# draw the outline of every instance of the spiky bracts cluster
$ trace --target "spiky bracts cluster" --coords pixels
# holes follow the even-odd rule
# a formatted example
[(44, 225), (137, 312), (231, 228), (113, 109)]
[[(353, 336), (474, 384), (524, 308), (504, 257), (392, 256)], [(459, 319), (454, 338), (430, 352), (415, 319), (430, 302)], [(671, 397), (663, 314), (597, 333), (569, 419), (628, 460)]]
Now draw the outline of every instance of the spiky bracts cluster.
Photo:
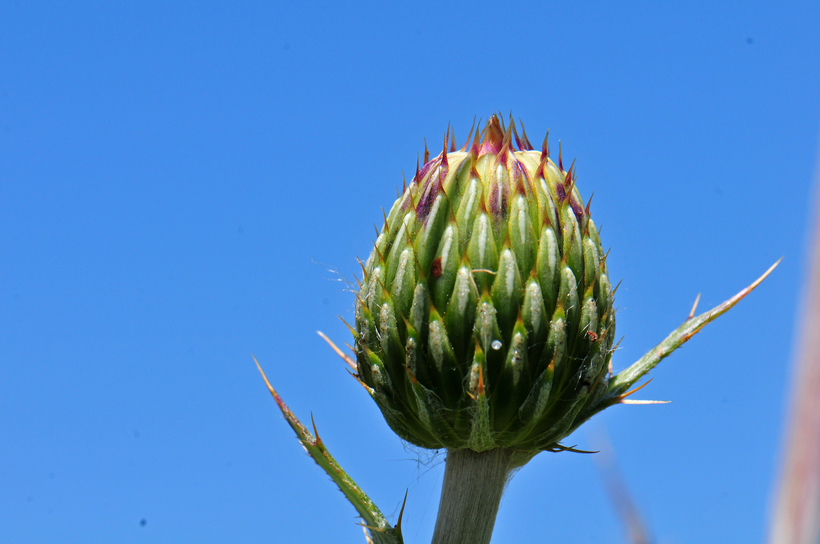
[(442, 153), (423, 165), (390, 210), (366, 265), (356, 307), (356, 350), (358, 376), (377, 403), (391, 428), (402, 438), (421, 447), (484, 450), (503, 446), (531, 452), (560, 449), (559, 441), (578, 425), (578, 414), (587, 412), (606, 391), (614, 331), (613, 292), (608, 278), (605, 255), (595, 225), (576, 188), (573, 167), (564, 172), (560, 152), (557, 166), (550, 158), (546, 138), (540, 151), (534, 150), (523, 131), (520, 137), (512, 121), (508, 127), (496, 115), (458, 152), (447, 134)]

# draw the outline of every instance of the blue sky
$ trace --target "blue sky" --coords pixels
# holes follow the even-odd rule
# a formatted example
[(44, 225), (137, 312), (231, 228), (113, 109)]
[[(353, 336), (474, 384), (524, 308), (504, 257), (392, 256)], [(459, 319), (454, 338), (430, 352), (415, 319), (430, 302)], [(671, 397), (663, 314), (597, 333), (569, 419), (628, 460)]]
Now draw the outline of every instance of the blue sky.
[[(314, 331), (342, 342), (350, 337), (337, 315), (351, 321), (354, 298), (347, 285), (369, 252), (374, 231), (405, 173), (411, 176), (425, 138), (436, 151), (450, 123), (461, 142), (475, 117), (497, 111), (522, 119), (533, 142), (550, 130), (552, 147), (577, 160), (578, 188), (592, 203), (614, 281), (620, 280), (616, 371), (636, 360), (684, 319), (699, 291), (703, 310), (733, 295), (783, 255), (783, 263), (758, 290), (653, 371), (643, 397), (672, 400), (667, 406), (617, 406), (596, 417), (569, 440), (582, 448), (594, 447), (596, 436), (608, 434), (633, 497), (659, 542), (762, 542), (781, 438), (820, 127), (820, 8), (815, 2), (566, 3), (263, 3), (240, 6), (211, 3), (6, 3), (0, 8), (0, 535), (14, 543), (364, 542), (353, 508), (299, 446), (264, 387), (250, 356), (254, 353), (285, 400), (303, 421), (313, 415), (326, 446), (393, 521), (406, 490), (405, 534), (408, 544), (430, 541), (437, 508), (444, 458), (403, 446), (384, 423), (376, 407)], [(493, 542), (624, 542), (623, 532), (590, 455), (540, 454), (514, 477), (502, 503)]]

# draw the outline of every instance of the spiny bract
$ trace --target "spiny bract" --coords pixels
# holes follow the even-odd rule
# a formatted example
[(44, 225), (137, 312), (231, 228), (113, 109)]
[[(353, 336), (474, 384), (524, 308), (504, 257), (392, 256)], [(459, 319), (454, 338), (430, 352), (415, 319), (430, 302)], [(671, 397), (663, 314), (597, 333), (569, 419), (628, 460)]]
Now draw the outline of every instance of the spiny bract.
[(358, 377), (377, 403), (390, 427), (402, 438), (420, 447), (483, 450), (504, 446), (530, 452), (563, 449), (558, 442), (573, 430), (606, 391), (614, 328), (613, 293), (598, 232), (576, 188), (573, 167), (564, 172), (560, 154), (557, 166), (550, 158), (546, 138), (541, 151), (534, 151), (523, 131), (520, 138), (512, 121), (508, 129), (495, 114), (460, 152), (446, 138), (443, 152), (423, 165), (391, 209), (366, 263), (356, 306), (356, 344)]

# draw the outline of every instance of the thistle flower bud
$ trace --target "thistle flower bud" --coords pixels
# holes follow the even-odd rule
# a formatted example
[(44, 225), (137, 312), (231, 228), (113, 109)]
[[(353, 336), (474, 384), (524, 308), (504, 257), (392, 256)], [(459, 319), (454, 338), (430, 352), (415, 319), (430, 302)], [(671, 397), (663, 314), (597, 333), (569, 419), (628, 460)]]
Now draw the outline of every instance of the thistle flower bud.
[(540, 151), (534, 150), (524, 133), (520, 137), (512, 121), (508, 128), (495, 114), (460, 152), (445, 139), (443, 152), (423, 164), (391, 209), (364, 268), (364, 275), (356, 306), (356, 350), (358, 376), (380, 408), (388, 424), (402, 438), (420, 447), (483, 450), (509, 448), (531, 452), (560, 449), (559, 441), (575, 428), (577, 416), (606, 392), (615, 325), (612, 291), (598, 231), (575, 185), (574, 164), (565, 172), (560, 154), (556, 165), (550, 157), (546, 139)]

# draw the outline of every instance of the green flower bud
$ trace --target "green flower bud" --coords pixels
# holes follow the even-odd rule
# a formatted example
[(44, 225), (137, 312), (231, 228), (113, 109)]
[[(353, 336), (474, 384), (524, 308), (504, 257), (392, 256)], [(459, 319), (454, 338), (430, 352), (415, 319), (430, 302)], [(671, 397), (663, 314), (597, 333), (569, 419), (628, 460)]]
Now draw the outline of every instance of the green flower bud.
[(369, 258), (356, 305), (356, 345), (358, 377), (367, 387), (392, 429), (402, 438), (420, 447), (483, 450), (502, 447), (532, 452), (560, 448), (559, 441), (576, 426), (579, 413), (607, 391), (609, 362), (614, 334), (613, 296), (599, 234), (575, 186), (574, 167), (565, 172), (560, 156), (557, 165), (550, 159), (546, 141), (541, 151), (533, 150), (525, 135), (519, 137), (513, 123), (507, 129), (495, 115), (465, 148), (456, 152), (455, 144), (424, 164), (391, 209)]

